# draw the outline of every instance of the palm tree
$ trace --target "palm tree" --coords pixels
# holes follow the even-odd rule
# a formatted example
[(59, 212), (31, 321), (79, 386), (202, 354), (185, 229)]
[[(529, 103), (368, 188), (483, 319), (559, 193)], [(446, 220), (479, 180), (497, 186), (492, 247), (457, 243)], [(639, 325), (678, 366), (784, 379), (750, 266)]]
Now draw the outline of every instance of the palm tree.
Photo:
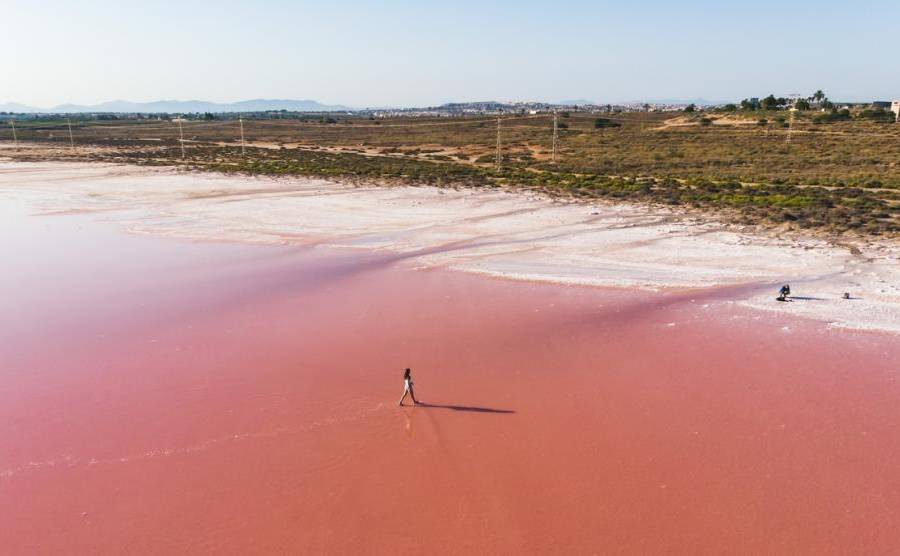
[(821, 103), (826, 97), (826, 96), (822, 90), (817, 90), (813, 95), (811, 98), (817, 103)]

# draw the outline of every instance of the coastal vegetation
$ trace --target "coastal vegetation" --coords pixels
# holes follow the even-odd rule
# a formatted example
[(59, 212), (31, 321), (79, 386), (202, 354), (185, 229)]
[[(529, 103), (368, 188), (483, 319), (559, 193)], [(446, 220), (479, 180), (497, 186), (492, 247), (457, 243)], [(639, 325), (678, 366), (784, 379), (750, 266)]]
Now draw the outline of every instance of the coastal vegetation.
[(30, 157), (97, 160), (180, 166), (209, 171), (274, 175), (301, 175), (368, 182), (532, 189), (559, 197), (621, 200), (694, 209), (713, 213), (730, 222), (869, 235), (900, 233), (900, 126), (891, 123), (894, 114), (878, 109), (800, 110), (788, 113), (764, 98), (757, 110), (728, 107), (713, 111), (656, 113), (564, 114), (557, 122), (557, 149), (553, 160), (553, 115), (547, 114), (504, 116), (500, 125), (501, 159), (497, 169), (497, 117), (377, 119), (334, 115), (292, 119), (243, 120), (245, 147), (242, 155), (239, 122), (221, 115), (183, 123), (184, 159), (178, 125), (169, 121), (72, 120), (72, 149), (66, 120), (24, 122), (17, 125), (18, 140), (47, 149), (4, 149), (4, 153), (24, 160)]

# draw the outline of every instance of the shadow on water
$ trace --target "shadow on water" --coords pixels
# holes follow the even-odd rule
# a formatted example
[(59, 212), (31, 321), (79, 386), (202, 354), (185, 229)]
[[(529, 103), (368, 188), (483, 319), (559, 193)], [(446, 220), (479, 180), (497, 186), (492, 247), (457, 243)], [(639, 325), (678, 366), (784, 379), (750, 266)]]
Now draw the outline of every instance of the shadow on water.
[(512, 414), (517, 413), (513, 410), (499, 409), (482, 407), (435, 404), (424, 402), (419, 402), (415, 407), (433, 408), (442, 409), (447, 409), (455, 411), (503, 414)]

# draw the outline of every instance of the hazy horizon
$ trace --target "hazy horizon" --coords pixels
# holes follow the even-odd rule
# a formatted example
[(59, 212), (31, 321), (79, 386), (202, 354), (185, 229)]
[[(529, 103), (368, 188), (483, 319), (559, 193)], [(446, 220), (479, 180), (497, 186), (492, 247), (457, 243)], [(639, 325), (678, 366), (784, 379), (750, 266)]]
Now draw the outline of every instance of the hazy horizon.
[[(0, 99), (0, 110), (16, 107), (26, 108), (30, 110), (52, 110), (68, 108), (88, 109), (113, 107), (112, 112), (122, 105), (133, 105), (146, 108), (151, 105), (199, 105), (198, 111), (216, 110), (212, 107), (227, 107), (229, 112), (243, 104), (253, 104), (254, 106), (239, 111), (277, 110), (278, 103), (316, 104), (331, 110), (345, 110), (412, 109), (434, 107), (449, 104), (471, 104), (497, 102), (503, 104), (528, 103), (539, 103), (561, 105), (607, 104), (608, 101), (588, 99), (457, 99), (434, 105), (404, 105), (352, 106), (342, 105), (318, 99), (275, 99), (254, 98), (221, 102), (209, 101), (205, 99), (161, 99), (136, 101), (129, 99), (113, 99), (91, 104), (63, 103), (50, 106), (41, 106)], [(662, 104), (697, 103), (719, 104), (732, 102), (732, 99), (711, 99), (699, 97), (687, 99), (637, 99), (617, 101), (609, 101), (615, 104), (651, 103)], [(255, 107), (264, 104), (272, 104), (271, 108)], [(296, 110), (304, 111), (303, 107)]]
[(15, 0), (5, 13), (7, 37), (15, 55), (0, 58), (0, 71), (6, 77), (0, 91), (0, 102), (49, 108), (62, 104), (92, 105), (115, 100), (146, 102), (173, 99), (228, 103), (251, 99), (312, 99), (325, 104), (358, 107), (408, 107), (481, 100), (557, 102), (571, 98), (613, 103), (660, 99), (731, 101), (751, 96), (805, 94), (821, 88), (833, 99), (848, 101), (900, 98), (900, 78), (890, 65), (890, 54), (900, 43), (889, 17), (894, 7), (887, 1), (839, 2), (802, 2), (789, 7), (767, 0), (748, 7), (702, 0), (676, 6), (653, 0), (637, 6), (606, 2), (569, 1), (553, 4), (502, 1), (486, 6), (467, 1), (428, 7), (405, 1), (384, 5), (363, 1), (323, 3), (266, 0), (256, 3), (192, 1), (125, 4), (91, 0), (76, 5), (58, 0), (36, 4)]

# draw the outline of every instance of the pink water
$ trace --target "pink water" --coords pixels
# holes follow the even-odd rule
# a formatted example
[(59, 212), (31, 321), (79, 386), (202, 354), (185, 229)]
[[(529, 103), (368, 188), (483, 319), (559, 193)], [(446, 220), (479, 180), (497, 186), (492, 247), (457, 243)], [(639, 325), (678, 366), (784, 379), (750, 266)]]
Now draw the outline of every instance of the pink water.
[[(442, 271), (413, 271), (387, 254), (203, 243), (129, 235), (93, 216), (30, 216), (25, 205), (7, 204), (0, 225), (0, 302), (0, 545), (4, 554), (245, 553), (888, 553), (900, 548), (900, 433), (900, 344), (896, 336), (830, 330), (822, 325), (741, 310), (728, 303), (734, 290), (656, 294), (511, 282)], [(412, 366), (418, 395), (431, 406), (397, 409), (403, 367)]]

